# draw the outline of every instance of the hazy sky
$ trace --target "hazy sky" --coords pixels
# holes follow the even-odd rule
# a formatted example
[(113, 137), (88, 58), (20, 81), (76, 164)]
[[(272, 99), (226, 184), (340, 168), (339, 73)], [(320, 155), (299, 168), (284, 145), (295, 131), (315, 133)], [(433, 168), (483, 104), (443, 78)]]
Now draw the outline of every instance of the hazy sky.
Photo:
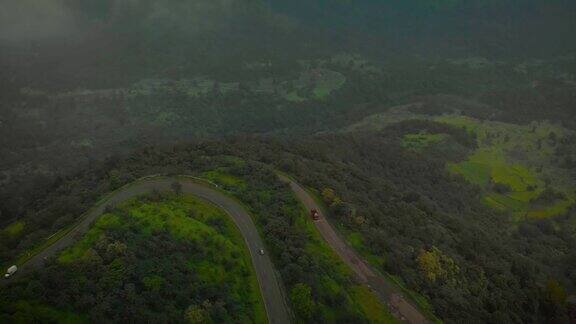
[(62, 35), (67, 35), (75, 31), (72, 15), (64, 4), (62, 0), (2, 0), (0, 3), (0, 39), (16, 40), (21, 39), (25, 40), (32, 39), (37, 39)]

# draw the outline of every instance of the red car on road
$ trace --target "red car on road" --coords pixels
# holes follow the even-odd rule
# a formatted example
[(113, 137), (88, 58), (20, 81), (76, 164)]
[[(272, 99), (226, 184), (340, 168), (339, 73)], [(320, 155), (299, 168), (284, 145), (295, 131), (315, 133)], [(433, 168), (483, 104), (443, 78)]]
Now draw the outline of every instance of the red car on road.
[(318, 211), (316, 209), (312, 209), (310, 212), (310, 217), (315, 221), (319, 220), (320, 216)]

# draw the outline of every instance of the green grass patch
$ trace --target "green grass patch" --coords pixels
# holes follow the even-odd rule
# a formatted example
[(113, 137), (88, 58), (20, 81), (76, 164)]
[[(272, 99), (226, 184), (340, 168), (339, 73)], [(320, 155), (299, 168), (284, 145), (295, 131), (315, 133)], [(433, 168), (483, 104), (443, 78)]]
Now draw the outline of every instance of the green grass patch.
[(337, 72), (329, 71), (323, 71), (321, 79), (317, 82), (315, 87), (313, 91), (313, 94), (316, 99), (322, 99), (330, 95), (334, 91), (342, 87), (346, 82), (346, 78), (341, 74)]
[(345, 234), (347, 243), (362, 255), (365, 260), (369, 263), (378, 269), (380, 269), (384, 266), (385, 262), (385, 257), (371, 253), (369, 249), (365, 246), (364, 241), (361, 234), (357, 232), (352, 232), (342, 227), (339, 227), (339, 231)]
[(81, 259), (97, 240), (104, 235), (106, 230), (116, 228), (122, 226), (119, 216), (112, 214), (105, 214), (99, 217), (94, 225), (82, 238), (82, 239), (71, 247), (63, 251), (58, 257), (58, 261), (65, 264)]
[(455, 173), (461, 174), (467, 180), (472, 183), (478, 184), (482, 186), (486, 185), (490, 182), (491, 176), (491, 172), (490, 167), (484, 164), (471, 161), (466, 161), (458, 164), (450, 163), (448, 165), (448, 169)]
[[(561, 191), (570, 192), (576, 185), (566, 173), (566, 171), (557, 167), (554, 160), (554, 144), (548, 140), (551, 133), (561, 136), (569, 133), (565, 129), (545, 122), (531, 125), (516, 125), (498, 122), (482, 121), (463, 116), (448, 115), (434, 118), (435, 120), (466, 128), (477, 135), (479, 148), (469, 156), (467, 160), (456, 164), (448, 164), (448, 168), (451, 172), (461, 174), (467, 181), (481, 186), (485, 190), (484, 202), (489, 206), (502, 211), (509, 211), (518, 219), (523, 219), (524, 216), (538, 218), (549, 217), (561, 214), (572, 204), (574, 200), (556, 202), (549, 206), (541, 207), (535, 207), (529, 202), (535, 198), (544, 190), (545, 184), (544, 178), (550, 180), (552, 186)], [(502, 193), (493, 192), (492, 183), (497, 183), (506, 185), (510, 188), (510, 192)]]
[(241, 179), (228, 173), (224, 167), (219, 169), (205, 172), (201, 176), (206, 179), (219, 185), (223, 185), (237, 187), (244, 186), (244, 181)]
[(286, 100), (294, 102), (300, 102), (312, 99), (322, 100), (329, 96), (335, 91), (341, 88), (346, 82), (346, 77), (341, 73), (325, 69), (307, 69), (306, 71), (302, 72), (299, 78), (294, 80), (285, 81), (280, 84), (277, 89), (279, 94)]
[(497, 183), (509, 184), (514, 192), (523, 192), (522, 197), (529, 199), (532, 198), (527, 192), (528, 186), (538, 186), (540, 184), (536, 177), (535, 173), (526, 167), (521, 165), (512, 165), (501, 163), (503, 164), (496, 164), (492, 171), (492, 180)]
[(17, 221), (12, 223), (7, 226), (2, 230), (2, 234), (4, 234), (10, 238), (12, 238), (16, 237), (23, 231), (25, 227), (25, 223), (22, 221)]
[(498, 209), (504, 210), (508, 210), (514, 212), (522, 212), (528, 207), (526, 202), (519, 201), (512, 198), (506, 195), (498, 194), (499, 193), (489, 192), (485, 197), (485, 201), (491, 206)]
[(306, 98), (302, 97), (295, 91), (291, 92), (285, 93), (283, 95), (284, 99), (285, 99), (292, 102), (303, 102), (307, 100)]
[(545, 218), (550, 217), (564, 213), (569, 207), (575, 203), (573, 199), (566, 199), (568, 200), (557, 201), (552, 205), (542, 209), (535, 209), (528, 212), (527, 215), (528, 218)]
[(452, 125), (461, 127), (465, 128), (469, 132), (477, 133), (480, 129), (480, 123), (475, 119), (466, 116), (458, 115), (444, 115), (437, 117), (433, 118), (434, 120)]
[(358, 306), (363, 312), (371, 323), (399, 323), (392, 315), (388, 310), (368, 288), (364, 286), (358, 285), (351, 288), (352, 296), (355, 301), (356, 301)]
[(416, 134), (407, 134), (402, 137), (401, 145), (405, 148), (414, 150), (419, 151), (428, 147), (432, 146), (432, 145), (441, 143), (446, 140), (447, 136), (446, 134), (437, 134), (420, 133)]

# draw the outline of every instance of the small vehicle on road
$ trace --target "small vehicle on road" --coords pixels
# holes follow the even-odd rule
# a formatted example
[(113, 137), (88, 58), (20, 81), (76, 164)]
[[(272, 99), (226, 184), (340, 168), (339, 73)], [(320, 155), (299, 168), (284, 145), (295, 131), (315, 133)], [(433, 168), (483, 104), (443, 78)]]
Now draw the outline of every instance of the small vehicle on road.
[(16, 265), (12, 265), (12, 266), (8, 268), (6, 273), (5, 276), (6, 279), (10, 278), (18, 269)]
[(260, 249), (259, 252), (260, 255), (264, 255), (265, 254), (264, 249)]
[(318, 221), (320, 218), (320, 216), (318, 210), (314, 209), (313, 208), (310, 212), (310, 216), (314, 221)]

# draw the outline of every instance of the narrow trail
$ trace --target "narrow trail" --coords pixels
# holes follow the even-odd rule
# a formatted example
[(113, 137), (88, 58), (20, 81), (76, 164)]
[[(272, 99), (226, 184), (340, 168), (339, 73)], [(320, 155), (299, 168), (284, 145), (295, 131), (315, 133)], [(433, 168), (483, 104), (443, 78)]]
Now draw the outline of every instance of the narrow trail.
[[(134, 197), (156, 190), (164, 191), (171, 190), (171, 185), (175, 182), (179, 182), (182, 186), (182, 193), (191, 194), (206, 200), (214, 204), (225, 211), (233, 220), (243, 236), (250, 253), (253, 266), (255, 270), (263, 299), (269, 323), (279, 324), (290, 323), (288, 308), (272, 263), (268, 253), (260, 254), (260, 249), (265, 249), (264, 244), (251, 217), (240, 204), (233, 199), (220, 192), (200, 183), (180, 178), (151, 178), (151, 179), (139, 181), (116, 192), (102, 204), (88, 212), (80, 222), (63, 237), (24, 263), (13, 276), (17, 278), (43, 267), (45, 259), (54, 255), (73, 244), (88, 231), (91, 225), (104, 211), (107, 205), (114, 205)], [(0, 286), (4, 286), (13, 279), (0, 281)]]
[(305, 189), (293, 180), (283, 175), (279, 175), (280, 179), (284, 182), (289, 184), (292, 190), (308, 211), (316, 208), (320, 215), (320, 219), (314, 222), (315, 226), (326, 241), (340, 257), (353, 271), (358, 281), (366, 285), (384, 302), (389, 306), (393, 314), (401, 321), (413, 324), (418, 324), (429, 323), (425, 316), (410, 302), (404, 297), (401, 291), (390, 283), (381, 275), (375, 271), (351, 248), (346, 243), (337, 233), (322, 213), (322, 209)]

